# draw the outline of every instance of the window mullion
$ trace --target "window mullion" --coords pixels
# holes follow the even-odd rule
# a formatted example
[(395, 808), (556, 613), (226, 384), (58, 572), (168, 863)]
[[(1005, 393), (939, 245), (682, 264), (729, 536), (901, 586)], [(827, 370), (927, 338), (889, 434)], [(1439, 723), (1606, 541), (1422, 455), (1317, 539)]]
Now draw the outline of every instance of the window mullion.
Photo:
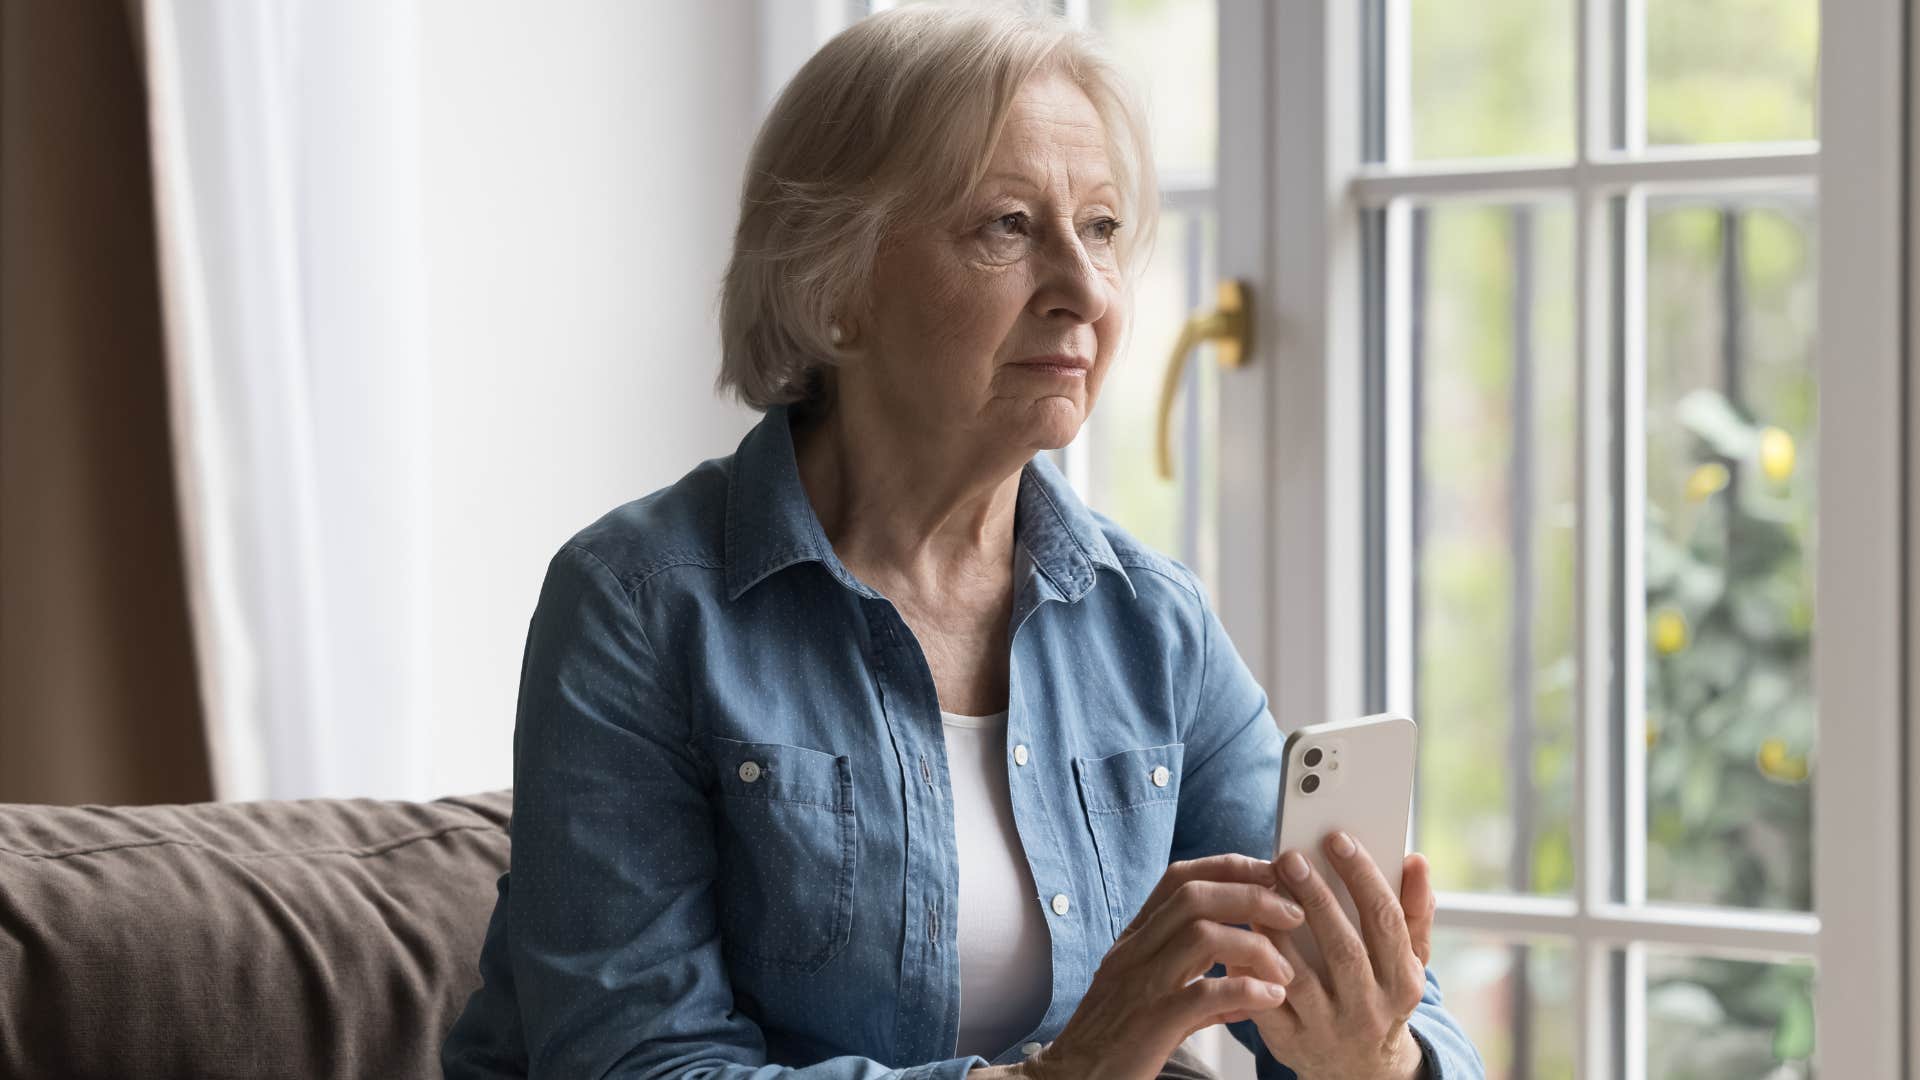
[(1387, 496), (1385, 562), (1385, 708), (1417, 717), (1415, 679), (1417, 610), (1415, 569), (1418, 495), (1416, 455), (1420, 452), (1415, 341), (1419, 333), (1414, 321), (1420, 311), (1424, 280), (1416, 267), (1416, 260), (1424, 260), (1424, 226), (1416, 209), (1403, 200), (1390, 205), (1386, 212), (1387, 321), (1383, 466), (1386, 472)]
[(1620, 399), (1616, 406), (1619, 427), (1616, 459), (1619, 463), (1618, 494), (1619, 596), (1620, 612), (1618, 649), (1620, 738), (1615, 747), (1622, 759), (1617, 773), (1621, 787), (1620, 835), (1615, 847), (1621, 857), (1619, 901), (1631, 907), (1645, 904), (1646, 823), (1645, 610), (1644, 546), (1646, 502), (1645, 451), (1646, 360), (1645, 339), (1646, 204), (1644, 194), (1635, 191), (1623, 197), (1622, 285), (1617, 320)]
[[(1620, 759), (1613, 773), (1620, 797), (1619, 835), (1613, 848), (1619, 861), (1620, 901), (1631, 910), (1645, 905), (1646, 829), (1645, 604), (1644, 551), (1646, 500), (1645, 455), (1645, 252), (1645, 193), (1634, 189), (1619, 201), (1623, 211), (1620, 280), (1616, 326), (1619, 399), (1615, 407), (1618, 443), (1614, 456), (1617, 463), (1618, 627), (1617, 737), (1613, 746)], [(1620, 1019), (1624, 1048), (1645, 1048), (1645, 947), (1633, 943), (1625, 948), (1624, 980), (1615, 990), (1623, 1012)], [(1618, 1071), (1627, 1080), (1644, 1080), (1645, 1053), (1628, 1052)]]
[(1646, 56), (1645, 39), (1645, 0), (1614, 0), (1616, 7), (1613, 39), (1610, 43), (1610, 64), (1614, 73), (1613, 89), (1610, 95), (1615, 111), (1610, 124), (1616, 147), (1631, 157), (1646, 150), (1645, 121)]
[[(1606, 267), (1609, 249), (1608, 202), (1584, 184), (1575, 192), (1575, 230), (1578, 491), (1577, 588), (1577, 729), (1571, 837), (1576, 869), (1575, 896), (1580, 913), (1596, 910), (1612, 899), (1614, 840), (1611, 827), (1612, 779), (1613, 617), (1612, 531), (1614, 486), (1612, 478), (1611, 337), (1605, 315), (1611, 280)], [(1578, 942), (1575, 986), (1581, 1063), (1589, 1080), (1612, 1076), (1611, 1013), (1611, 965), (1598, 962), (1590, 941)]]
[(1574, 226), (1574, 273), (1577, 483), (1575, 760), (1570, 838), (1575, 868), (1574, 998), (1576, 1075), (1588, 1080), (1614, 1076), (1614, 981), (1605, 945), (1589, 936), (1590, 923), (1583, 916), (1604, 902), (1612, 847), (1607, 827), (1610, 768), (1605, 738), (1611, 683), (1611, 608), (1609, 534), (1611, 488), (1608, 465), (1610, 424), (1606, 368), (1605, 281), (1604, 204), (1592, 186), (1589, 165), (1599, 144), (1598, 122), (1606, 99), (1596, 91), (1606, 85), (1604, 28), (1613, 4), (1605, 0), (1576, 0)]
[[(1508, 752), (1514, 840), (1509, 859), (1509, 887), (1522, 894), (1532, 891), (1532, 849), (1535, 827), (1532, 768), (1535, 713), (1533, 632), (1534, 578), (1534, 427), (1532, 321), (1534, 294), (1534, 206), (1520, 203), (1509, 211), (1510, 248), (1515, 277), (1512, 298), (1509, 403), (1512, 445), (1509, 457), (1509, 542), (1511, 549), (1509, 676), (1510, 723)], [(1511, 950), (1513, 1060), (1531, 1061), (1533, 995), (1528, 977), (1526, 945), (1517, 942)]]
[[(1579, 911), (1593, 910), (1607, 898), (1612, 844), (1608, 823), (1610, 765), (1606, 738), (1611, 682), (1609, 536), (1608, 423), (1605, 329), (1594, 315), (1604, 279), (1593, 267), (1604, 248), (1603, 206), (1584, 185), (1577, 191), (1575, 208), (1577, 416), (1578, 478), (1576, 564), (1577, 587), (1576, 738), (1571, 842), (1575, 866), (1575, 896)], [(1609, 995), (1592, 993), (1607, 979), (1608, 967), (1594, 964), (1589, 942), (1580, 941), (1576, 950), (1576, 1033), (1584, 1075), (1592, 1080), (1610, 1076), (1608, 1045), (1598, 1034), (1608, 1030)]]
[(1613, 992), (1618, 1021), (1620, 1057), (1617, 1074), (1625, 1080), (1646, 1080), (1647, 1037), (1646, 972), (1647, 948), (1642, 942), (1634, 941), (1619, 950), (1623, 961)]
[(1716, 192), (1747, 190), (1774, 192), (1784, 188), (1809, 187), (1819, 167), (1818, 148), (1797, 145), (1787, 149), (1705, 154), (1686, 152), (1628, 158), (1614, 156), (1574, 163), (1510, 161), (1484, 164), (1424, 163), (1417, 169), (1387, 169), (1377, 165), (1361, 167), (1351, 185), (1352, 198), (1362, 207), (1379, 206), (1395, 198), (1521, 198), (1557, 194), (1583, 181), (1606, 190), (1623, 191), (1640, 185), (1674, 190), (1707, 189)]
[(1410, 16), (1408, 0), (1379, 0), (1385, 13), (1382, 26), (1384, 53), (1382, 69), (1384, 111), (1385, 161), (1389, 167), (1399, 167), (1411, 160), (1410, 87)]

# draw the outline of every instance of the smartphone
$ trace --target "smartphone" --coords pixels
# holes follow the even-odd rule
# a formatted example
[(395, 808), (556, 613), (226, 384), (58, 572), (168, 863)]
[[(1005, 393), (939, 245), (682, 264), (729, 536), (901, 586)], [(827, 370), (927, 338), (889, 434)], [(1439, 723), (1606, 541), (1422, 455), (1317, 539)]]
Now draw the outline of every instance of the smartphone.
[[(1353, 926), (1364, 936), (1355, 903), (1339, 873), (1330, 864), (1322, 847), (1326, 835), (1344, 829), (1374, 858), (1394, 895), (1400, 894), (1402, 862), (1406, 853), (1418, 727), (1407, 715), (1385, 713), (1300, 727), (1287, 735), (1283, 755), (1274, 859), (1287, 849), (1299, 849), (1336, 895)], [(1324, 977), (1328, 973), (1310, 928), (1303, 927), (1292, 935), (1300, 955)], [(1287, 885), (1283, 877), (1278, 886), (1284, 891)]]

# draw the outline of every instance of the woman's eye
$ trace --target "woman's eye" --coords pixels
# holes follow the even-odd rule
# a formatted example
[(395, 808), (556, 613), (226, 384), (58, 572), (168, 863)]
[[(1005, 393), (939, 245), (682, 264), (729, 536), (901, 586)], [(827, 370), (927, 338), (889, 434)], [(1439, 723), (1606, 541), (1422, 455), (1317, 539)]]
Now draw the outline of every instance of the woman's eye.
[[(1027, 213), (1022, 210), (1002, 215), (989, 224), (986, 230), (999, 238), (1031, 235), (1031, 222)], [(1087, 226), (1094, 241), (1104, 245), (1112, 243), (1115, 235), (1123, 223), (1111, 217), (1102, 217)]]
[(998, 229), (1004, 226), (1010, 231), (1005, 235), (1022, 233), (1026, 231), (1027, 215), (1023, 212), (1013, 212), (1001, 216), (991, 224), (990, 229)]

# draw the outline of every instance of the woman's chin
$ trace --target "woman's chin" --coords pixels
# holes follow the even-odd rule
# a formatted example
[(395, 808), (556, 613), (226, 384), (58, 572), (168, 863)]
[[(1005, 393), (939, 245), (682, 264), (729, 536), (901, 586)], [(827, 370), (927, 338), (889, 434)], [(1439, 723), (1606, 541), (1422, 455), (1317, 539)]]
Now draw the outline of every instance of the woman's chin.
[(1050, 450), (1064, 448), (1076, 437), (1086, 417), (1086, 410), (1080, 401), (1064, 396), (1049, 396), (1033, 402), (1025, 420), (1025, 444), (1035, 450)]

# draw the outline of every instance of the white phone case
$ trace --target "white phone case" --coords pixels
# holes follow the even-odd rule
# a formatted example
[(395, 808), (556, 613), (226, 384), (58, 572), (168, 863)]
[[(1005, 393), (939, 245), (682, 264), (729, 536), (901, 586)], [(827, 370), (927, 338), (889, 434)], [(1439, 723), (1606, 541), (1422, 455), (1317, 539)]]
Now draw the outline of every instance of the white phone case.
[[(1299, 849), (1332, 889), (1357, 931), (1364, 937), (1353, 898), (1323, 852), (1326, 834), (1343, 829), (1356, 838), (1374, 858), (1394, 895), (1398, 896), (1407, 839), (1417, 744), (1417, 725), (1407, 716), (1389, 713), (1300, 727), (1285, 739), (1274, 859), (1287, 849)], [(1324, 976), (1326, 971), (1310, 927), (1293, 932), (1293, 940), (1302, 957)], [(1312, 765), (1306, 764), (1311, 751), (1319, 752)]]

